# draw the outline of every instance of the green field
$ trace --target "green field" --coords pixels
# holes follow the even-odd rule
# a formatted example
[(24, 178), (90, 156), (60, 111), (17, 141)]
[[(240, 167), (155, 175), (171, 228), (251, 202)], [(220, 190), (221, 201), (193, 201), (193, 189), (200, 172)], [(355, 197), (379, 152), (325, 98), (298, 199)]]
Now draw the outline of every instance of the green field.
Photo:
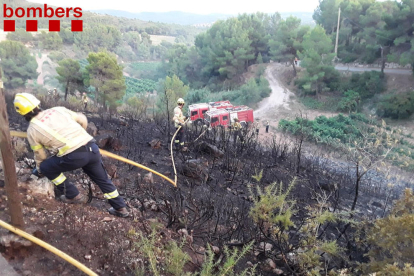
[(126, 72), (132, 77), (134, 77), (140, 79), (150, 79), (156, 81), (160, 78), (165, 78), (165, 74), (162, 73), (161, 67), (162, 63), (160, 62), (133, 62), (135, 63), (131, 63), (126, 66), (125, 71)]
[(132, 69), (137, 71), (155, 71), (160, 64), (161, 66), (161, 62), (137, 62), (135, 63), (130, 63), (129, 66)]
[(125, 82), (127, 87), (126, 92), (126, 96), (129, 97), (134, 95), (135, 94), (143, 93), (148, 92), (153, 92), (156, 88), (157, 83), (156, 82), (149, 79), (138, 79), (129, 77), (125, 77), (126, 81)]
[[(143, 78), (141, 79), (125, 76), (126, 92), (125, 99), (133, 96), (137, 94), (148, 92), (152, 93), (157, 87), (157, 82), (150, 79)], [(155, 70), (160, 63), (134, 63), (133, 65), (137, 70), (148, 71)], [(88, 64), (88, 61), (85, 59), (82, 59), (78, 62), (83, 70)]]

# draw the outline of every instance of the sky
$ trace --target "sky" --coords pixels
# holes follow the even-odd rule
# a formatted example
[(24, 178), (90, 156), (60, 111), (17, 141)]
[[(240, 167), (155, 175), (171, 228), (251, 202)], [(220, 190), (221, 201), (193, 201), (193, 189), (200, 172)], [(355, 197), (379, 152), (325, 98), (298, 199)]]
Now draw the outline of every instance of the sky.
[(138, 0), (42, 0), (29, 0), (27, 1), (37, 3), (63, 7), (80, 7), (84, 10), (100, 10), (104, 9), (121, 10), (127, 11), (135, 13), (140, 12), (157, 12), (180, 11), (201, 14), (219, 13), (224, 14), (253, 13), (258, 11), (267, 13), (282, 12), (313, 12), (318, 5), (319, 0), (254, 0), (252, 1), (240, 0), (154, 0), (150, 1), (146, 0), (136, 1)]

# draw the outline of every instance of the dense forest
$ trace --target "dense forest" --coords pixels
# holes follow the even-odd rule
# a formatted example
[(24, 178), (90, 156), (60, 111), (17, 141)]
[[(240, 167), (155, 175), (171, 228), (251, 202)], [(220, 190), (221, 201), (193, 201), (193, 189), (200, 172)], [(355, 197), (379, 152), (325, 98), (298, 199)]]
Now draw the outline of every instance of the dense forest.
[[(263, 78), (264, 70), (260, 70), (254, 81), (245, 80), (242, 76), (251, 65), (266, 63), (270, 61), (289, 62), (296, 73), (294, 58), (300, 58), (302, 67), (306, 69), (296, 80), (298, 90), (304, 95), (314, 95), (318, 98), (322, 93), (341, 91), (345, 101), (353, 103), (360, 96), (350, 93), (347, 88), (342, 87), (339, 73), (334, 69), (332, 61), (335, 57), (333, 51), (336, 32), (338, 9), (341, 8), (341, 22), (339, 34), (338, 58), (344, 62), (358, 61), (371, 63), (379, 60), (398, 63), (404, 65), (412, 63), (412, 47), (414, 11), (410, 8), (414, 5), (412, 0), (377, 2), (373, 0), (342, 1), (332, 0), (322, 0), (312, 16), (318, 24), (315, 28), (301, 24), (300, 19), (291, 16), (283, 20), (279, 12), (271, 15), (262, 13), (244, 14), (225, 20), (217, 21), (212, 27), (201, 33), (200, 29), (185, 26), (146, 22), (135, 19), (121, 18), (84, 12), (84, 32), (74, 33), (69, 30), (69, 18), (62, 21), (62, 30), (58, 33), (49, 33), (43, 32), (35, 37), (21, 29), (7, 35), (9, 39), (25, 43), (32, 42), (34, 46), (51, 52), (50, 55), (58, 61), (67, 58), (85, 59), (90, 52), (107, 51), (116, 54), (119, 61), (126, 62), (155, 60), (160, 62), (160, 67), (152, 71), (153, 76), (148, 78), (156, 81), (160, 78), (176, 76), (191, 89), (187, 97), (191, 101), (206, 101), (225, 97), (241, 104), (252, 104), (269, 95), (268, 82)], [(175, 44), (164, 41), (157, 45), (152, 44), (151, 35), (166, 35), (175, 37)], [(47, 20), (40, 20), (39, 27), (46, 28)], [(14, 1), (14, 5), (29, 4), (24, 1)], [(133, 65), (127, 65), (130, 71), (134, 72)], [(18, 21), (17, 28), (22, 27), (23, 22)], [(342, 110), (350, 109), (345, 105)]]
[(355, 1), (343, 0), (322, 0), (316, 10), (313, 17), (317, 24), (321, 25), (331, 37), (332, 41), (336, 35), (338, 15), (339, 7), (341, 10), (341, 15), (339, 35), (338, 57), (345, 62), (360, 60), (371, 64), (381, 57), (382, 51), (385, 60), (398, 63), (402, 65), (413, 64), (414, 60), (412, 54), (414, 43), (413, 39), (414, 1), (410, 0), (394, 1), (386, 1), (362, 0)]

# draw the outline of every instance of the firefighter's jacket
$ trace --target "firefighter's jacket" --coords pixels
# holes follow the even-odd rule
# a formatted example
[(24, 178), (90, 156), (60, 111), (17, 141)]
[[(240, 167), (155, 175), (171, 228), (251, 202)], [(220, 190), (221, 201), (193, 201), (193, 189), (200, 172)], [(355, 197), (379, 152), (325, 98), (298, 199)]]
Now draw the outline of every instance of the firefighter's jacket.
[(83, 114), (74, 112), (63, 107), (55, 107), (40, 112), (37, 116), (32, 119), (27, 130), (28, 141), (34, 153), (37, 168), (39, 169), (41, 162), (47, 158), (46, 149), (53, 155), (57, 155), (59, 157), (63, 156), (86, 144), (94, 138), (86, 132), (87, 124), (87, 119)]
[(87, 103), (88, 101), (88, 97), (85, 95), (82, 96), (83, 103)]
[(242, 129), (242, 127), (240, 123), (241, 122), (235, 122), (234, 121), (233, 126), (234, 131), (238, 131)]
[(176, 129), (177, 128), (179, 127), (179, 123), (184, 123), (185, 119), (185, 117), (182, 112), (182, 109), (178, 106), (176, 107), (175, 107), (174, 111), (174, 115), (173, 120), (175, 124)]

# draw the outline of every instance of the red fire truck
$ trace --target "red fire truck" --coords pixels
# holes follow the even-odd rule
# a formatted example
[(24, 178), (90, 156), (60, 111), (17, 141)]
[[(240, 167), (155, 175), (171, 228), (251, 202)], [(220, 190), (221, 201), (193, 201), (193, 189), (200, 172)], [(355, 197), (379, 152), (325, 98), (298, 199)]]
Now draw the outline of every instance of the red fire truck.
[(201, 123), (203, 122), (205, 118), (204, 116), (207, 111), (210, 111), (222, 109), (233, 107), (233, 105), (229, 102), (231, 101), (225, 100), (227, 101), (222, 101), (206, 103), (194, 104), (189, 106), (189, 114), (190, 120), (194, 122)]
[(205, 122), (211, 127), (221, 126), (226, 127), (230, 126), (234, 121), (235, 118), (238, 118), (241, 124), (243, 125), (254, 122), (253, 109), (246, 106), (235, 106), (237, 107), (232, 107), (224, 109), (214, 110), (209, 111), (205, 112), (204, 116), (205, 118)]

